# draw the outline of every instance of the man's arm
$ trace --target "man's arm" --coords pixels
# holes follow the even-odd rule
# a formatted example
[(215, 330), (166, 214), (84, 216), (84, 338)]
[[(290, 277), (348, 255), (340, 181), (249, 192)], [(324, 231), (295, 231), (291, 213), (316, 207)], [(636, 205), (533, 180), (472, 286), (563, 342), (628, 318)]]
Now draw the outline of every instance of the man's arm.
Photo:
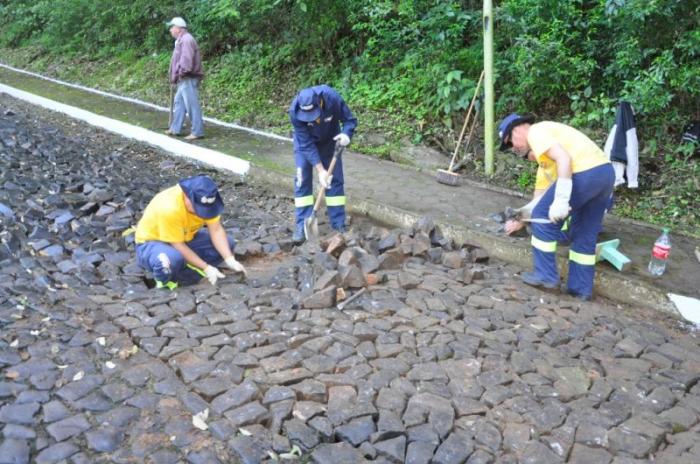
[(357, 126), (357, 120), (350, 109), (342, 98), (340, 96), (340, 120), (342, 123), (342, 132), (346, 134), (351, 139)]
[(190, 36), (186, 36), (181, 39), (180, 54), (178, 65), (178, 78), (188, 75), (193, 71), (194, 65), (194, 60), (196, 43), (194, 41)]
[(550, 147), (547, 153), (548, 157), (555, 161), (557, 168), (557, 179), (555, 187), (554, 198), (549, 208), (549, 219), (553, 222), (558, 222), (563, 220), (569, 215), (570, 209), (570, 199), (573, 187), (572, 176), (572, 164), (570, 155), (560, 144), (556, 143)]
[(207, 224), (211, 239), (215, 249), (216, 249), (224, 260), (232, 256), (232, 251), (230, 248), (227, 236), (224, 228), (220, 221)]
[(557, 169), (557, 174), (558, 178), (570, 179), (572, 176), (572, 171), (571, 156), (560, 144), (556, 143), (550, 147), (546, 155), (556, 163)]

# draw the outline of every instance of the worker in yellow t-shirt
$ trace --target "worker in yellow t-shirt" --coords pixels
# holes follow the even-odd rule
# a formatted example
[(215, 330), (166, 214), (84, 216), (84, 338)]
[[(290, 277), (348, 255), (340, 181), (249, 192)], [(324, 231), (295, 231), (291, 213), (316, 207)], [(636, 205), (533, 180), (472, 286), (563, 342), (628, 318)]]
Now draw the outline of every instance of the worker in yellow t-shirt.
[(225, 276), (215, 267), (223, 261), (230, 270), (246, 274), (246, 270), (236, 259), (231, 250), (235, 247), (235, 241), (227, 235), (220, 221), (220, 216), (224, 208), (223, 201), (213, 180), (206, 175), (198, 175), (181, 180), (178, 184), (158, 193), (147, 206), (135, 232), (136, 252), (139, 265), (152, 273), (158, 287), (176, 288), (178, 284), (193, 284), (205, 276), (212, 285)]
[[(513, 113), (506, 117), (499, 126), (499, 136), (502, 150), (512, 148), (515, 153), (527, 159), (538, 163), (535, 191), (532, 201), (520, 210), (534, 219), (549, 219), (547, 223), (532, 222), (532, 240), (534, 263), (534, 271), (522, 274), (523, 283), (549, 289), (560, 289), (560, 279), (556, 261), (557, 242), (564, 240), (571, 242), (569, 254), (569, 275), (566, 289), (568, 293), (584, 300), (591, 299), (596, 259), (595, 252), (597, 239), (605, 212), (610, 203), (615, 177), (613, 167), (601, 149), (585, 135), (572, 127), (560, 123), (545, 121), (536, 123), (533, 115), (520, 115)], [(525, 225), (520, 221), (509, 221), (506, 225), (506, 233), (511, 234)], [(562, 232), (563, 221), (570, 217), (569, 231)]]

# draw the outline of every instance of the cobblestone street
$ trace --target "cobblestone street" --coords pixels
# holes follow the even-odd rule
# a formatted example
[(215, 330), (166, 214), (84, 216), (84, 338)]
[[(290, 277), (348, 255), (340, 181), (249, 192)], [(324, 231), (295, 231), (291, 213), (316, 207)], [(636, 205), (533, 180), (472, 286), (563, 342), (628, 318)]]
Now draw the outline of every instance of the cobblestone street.
[[(698, 332), (648, 310), (624, 307), (603, 299), (585, 302), (536, 290), (520, 284), (521, 268), (492, 259), (480, 247), (455, 247), (427, 218), (410, 230), (388, 229), (355, 217), (348, 234), (323, 239), (323, 251), (291, 244), (292, 180), (278, 191), (228, 177), (0, 95), (0, 463), (202, 463), (311, 462), (329, 464), (365, 462), (406, 463), (685, 463), (700, 463), (700, 342)], [(121, 233), (134, 224), (153, 195), (185, 176), (207, 172), (218, 182), (225, 202), (224, 225), (237, 241), (236, 254), (251, 274), (246, 282), (230, 274), (215, 288), (206, 282), (172, 291), (155, 289), (134, 260), (133, 237)]]

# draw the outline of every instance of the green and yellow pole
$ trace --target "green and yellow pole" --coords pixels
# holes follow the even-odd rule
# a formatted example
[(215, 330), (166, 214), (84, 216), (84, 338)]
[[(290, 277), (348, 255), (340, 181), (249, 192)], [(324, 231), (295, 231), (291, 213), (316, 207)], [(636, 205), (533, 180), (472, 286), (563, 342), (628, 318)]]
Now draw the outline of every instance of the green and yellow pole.
[(492, 0), (484, 0), (483, 5), (483, 25), (484, 47), (484, 98), (485, 102), (484, 119), (485, 169), (486, 175), (491, 176), (494, 171), (494, 87), (493, 64), (493, 31)]

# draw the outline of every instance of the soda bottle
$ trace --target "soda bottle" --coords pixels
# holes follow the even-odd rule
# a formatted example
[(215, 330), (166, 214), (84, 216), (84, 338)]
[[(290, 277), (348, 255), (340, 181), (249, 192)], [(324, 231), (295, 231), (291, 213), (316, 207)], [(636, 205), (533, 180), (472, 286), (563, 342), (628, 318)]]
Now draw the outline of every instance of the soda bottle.
[(669, 235), (669, 229), (664, 227), (662, 234), (657, 239), (652, 250), (652, 254), (648, 269), (649, 273), (654, 276), (661, 276), (665, 271), (667, 262), (671, 248), (671, 243)]

